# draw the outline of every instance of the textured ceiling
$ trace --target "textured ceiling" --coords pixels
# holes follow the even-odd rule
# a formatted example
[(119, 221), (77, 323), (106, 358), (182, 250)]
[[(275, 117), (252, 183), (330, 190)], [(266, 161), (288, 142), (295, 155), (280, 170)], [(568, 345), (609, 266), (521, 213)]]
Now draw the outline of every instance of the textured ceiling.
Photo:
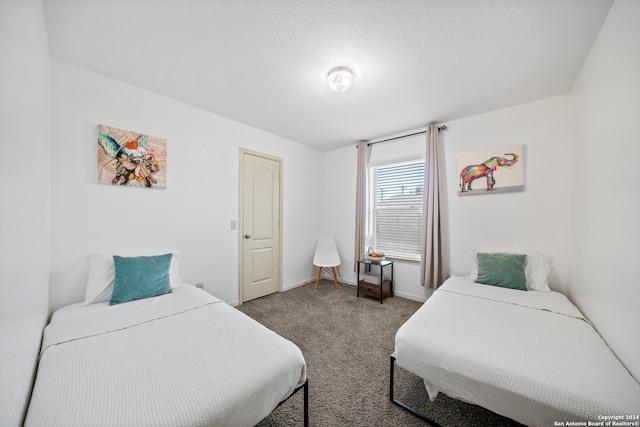
[[(612, 0), (225, 0), (43, 0), (51, 56), (327, 152), (363, 139), (374, 140), (390, 135), (530, 101), (569, 92), (611, 6)], [(346, 93), (331, 93), (326, 84), (326, 71), (337, 65), (347, 65), (355, 71), (354, 86)]]

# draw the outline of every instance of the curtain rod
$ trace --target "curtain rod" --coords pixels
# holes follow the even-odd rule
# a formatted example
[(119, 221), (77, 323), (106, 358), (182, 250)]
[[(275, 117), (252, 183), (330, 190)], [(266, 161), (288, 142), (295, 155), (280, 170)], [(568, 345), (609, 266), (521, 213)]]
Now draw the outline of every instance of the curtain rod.
[[(373, 145), (379, 143), (386, 142), (411, 136), (422, 134), (427, 132), (427, 130), (426, 130), (418, 132), (409, 134), (395, 137), (382, 140), (368, 143), (367, 145)], [(447, 129), (447, 125), (443, 125), (438, 127), (438, 131), (443, 131)]]

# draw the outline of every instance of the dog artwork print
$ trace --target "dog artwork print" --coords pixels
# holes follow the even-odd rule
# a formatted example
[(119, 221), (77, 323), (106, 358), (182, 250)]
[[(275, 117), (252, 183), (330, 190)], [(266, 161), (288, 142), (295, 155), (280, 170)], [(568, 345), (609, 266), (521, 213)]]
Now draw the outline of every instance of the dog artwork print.
[(167, 157), (166, 140), (152, 136), (102, 125), (98, 125), (98, 182), (106, 184), (142, 187), (147, 188), (166, 188), (166, 169)]

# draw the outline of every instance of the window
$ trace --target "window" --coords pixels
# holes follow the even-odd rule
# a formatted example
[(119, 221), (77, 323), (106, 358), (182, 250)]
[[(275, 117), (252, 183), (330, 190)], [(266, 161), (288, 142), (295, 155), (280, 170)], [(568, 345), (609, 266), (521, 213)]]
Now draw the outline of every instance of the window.
[(390, 257), (415, 260), (420, 260), (420, 240), (422, 224), (422, 208), (424, 177), (424, 161), (387, 165), (370, 168), (370, 181), (369, 234), (374, 235), (376, 239), (375, 248)]

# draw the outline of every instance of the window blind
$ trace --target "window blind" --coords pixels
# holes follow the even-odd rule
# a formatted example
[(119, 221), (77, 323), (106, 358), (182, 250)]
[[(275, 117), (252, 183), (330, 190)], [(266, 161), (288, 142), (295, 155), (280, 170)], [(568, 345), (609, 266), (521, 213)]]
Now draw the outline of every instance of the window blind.
[(420, 259), (420, 241), (422, 221), (422, 207), (424, 176), (424, 162), (413, 162), (409, 163), (378, 166), (370, 169), (371, 181), (370, 207), (369, 216), (370, 234), (376, 235), (376, 250), (385, 252), (386, 256), (410, 259)]

